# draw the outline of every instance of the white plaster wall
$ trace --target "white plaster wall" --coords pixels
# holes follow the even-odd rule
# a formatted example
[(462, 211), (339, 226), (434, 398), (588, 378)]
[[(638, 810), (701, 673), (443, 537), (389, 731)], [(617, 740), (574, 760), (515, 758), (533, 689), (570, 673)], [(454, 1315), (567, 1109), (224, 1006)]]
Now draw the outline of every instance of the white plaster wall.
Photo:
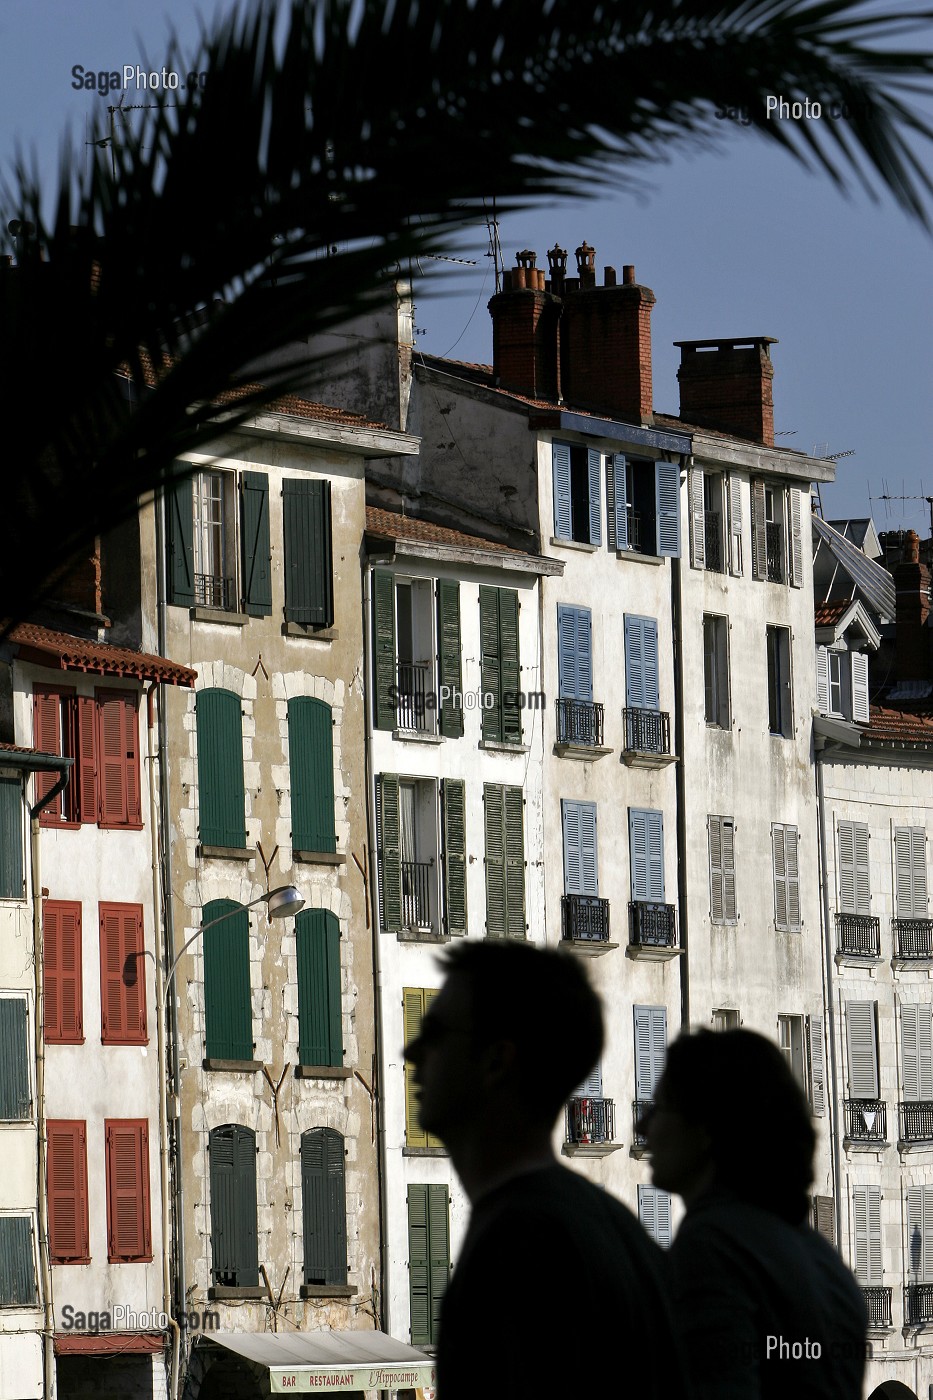
[(5, 1328), (0, 1338), (0, 1400), (41, 1400), (43, 1393), (42, 1346), (41, 1338), (37, 1332), (19, 1331), (15, 1323), (23, 1324), (18, 1316), (8, 1332)]

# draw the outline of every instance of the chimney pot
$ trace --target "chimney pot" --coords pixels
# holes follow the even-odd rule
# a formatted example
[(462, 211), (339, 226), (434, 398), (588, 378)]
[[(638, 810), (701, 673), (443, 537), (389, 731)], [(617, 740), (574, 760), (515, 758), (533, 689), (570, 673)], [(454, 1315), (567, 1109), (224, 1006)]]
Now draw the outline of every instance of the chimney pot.
[(581, 286), (585, 288), (595, 286), (596, 281), (595, 264), (595, 249), (584, 240), (579, 247), (575, 250), (575, 254)]
[(617, 278), (616, 269), (611, 266), (606, 266), (604, 270), (604, 285), (607, 287), (615, 287), (617, 284)]
[(525, 269), (534, 269), (536, 265), (536, 252), (530, 249), (526, 249), (516, 253), (516, 265)]
[(635, 285), (635, 269), (634, 265), (623, 265), (623, 285)]

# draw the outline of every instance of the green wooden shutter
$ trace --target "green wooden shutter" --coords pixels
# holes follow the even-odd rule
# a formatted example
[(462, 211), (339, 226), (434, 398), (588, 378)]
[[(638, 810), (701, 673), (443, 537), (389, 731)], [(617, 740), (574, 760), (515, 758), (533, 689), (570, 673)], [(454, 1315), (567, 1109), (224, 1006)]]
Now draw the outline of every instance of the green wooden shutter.
[(181, 606), (192, 606), (195, 600), (194, 579), (193, 518), (193, 480), (188, 466), (186, 476), (175, 479), (173, 483), (166, 491), (166, 506), (168, 517), (168, 582), (169, 602)]
[(2, 778), (0, 782), (0, 898), (22, 899), (24, 892), (23, 857), (23, 796), (21, 782), (17, 779)]
[(247, 613), (252, 616), (266, 616), (272, 613), (271, 557), (269, 514), (269, 498), (268, 477), (263, 473), (246, 472), (242, 475), (242, 524), (241, 528), (243, 584), (243, 602)]
[(333, 575), (331, 546), (330, 482), (286, 477), (283, 482), (284, 551), (285, 559), (285, 615), (287, 620), (306, 626), (329, 627), (333, 624)]
[(346, 1286), (347, 1275), (345, 1156), (344, 1138), (332, 1128), (313, 1128), (302, 1134), (300, 1147), (301, 1169), (304, 1259), (304, 1284)]
[(313, 1066), (338, 1066), (343, 1064), (343, 1041), (341, 1003), (340, 923), (332, 911), (321, 909), (305, 909), (296, 916), (298, 1001), (299, 1007), (299, 1059), (301, 1064)]
[(463, 716), (462, 699), (454, 704), (453, 694), (462, 691), (460, 605), (460, 585), (456, 580), (438, 580), (437, 604), (438, 609), (439, 663), (438, 670), (440, 691), (449, 690), (450, 694), (440, 699), (440, 732), (445, 737), (460, 737), (463, 733)]
[(506, 935), (513, 938), (524, 938), (526, 933), (525, 910), (525, 873), (523, 828), (524, 824), (524, 801), (522, 787), (506, 786), (504, 790), (504, 826), (506, 913)]
[(0, 1216), (0, 1307), (31, 1306), (36, 1303), (36, 1282), (33, 1243), (32, 1222), (30, 1216)]
[(256, 1157), (255, 1135), (249, 1128), (239, 1125), (225, 1125), (212, 1130), (209, 1139), (211, 1202), (212, 1277), (215, 1285), (236, 1287), (256, 1287), (259, 1283), (257, 1230)]
[(246, 847), (241, 700), (234, 693), (220, 689), (206, 689), (198, 692), (196, 703), (198, 765), (199, 834), (202, 845), (242, 849)]
[(395, 584), (393, 574), (383, 570), (374, 570), (372, 575), (373, 589), (373, 658), (374, 680), (374, 725), (380, 729), (395, 729), (397, 722), (396, 692), (397, 688), (395, 610)]
[(333, 720), (331, 707), (322, 701), (309, 697), (297, 697), (287, 702), (291, 798), (292, 844), (294, 850), (319, 853), (334, 853), (336, 848), (334, 789)]
[(486, 928), (488, 937), (505, 937), (507, 932), (504, 821), (504, 787), (500, 784), (484, 784), (485, 869), (486, 879)]
[(481, 656), (482, 724), (482, 736), (485, 741), (502, 741), (502, 683), (500, 647), (498, 590), (491, 587), (479, 586)]
[(447, 1185), (410, 1184), (408, 1190), (408, 1210), (411, 1340), (413, 1345), (433, 1345), (438, 1337), (441, 1301), (449, 1279), (449, 1235), (448, 1220), (449, 1204)]
[(429, 1259), (429, 1299), (432, 1339), (436, 1341), (439, 1333), (440, 1316), (442, 1301), (449, 1279), (450, 1268), (448, 1187), (444, 1185), (429, 1185), (428, 1190)]
[(465, 797), (465, 784), (462, 780), (444, 779), (442, 790), (442, 808), (444, 851), (444, 893), (447, 929), (448, 935), (465, 934), (467, 930)]
[(521, 685), (519, 647), (519, 604), (517, 590), (499, 588), (498, 596), (502, 706), (501, 733), (503, 742), (521, 743), (522, 735), (520, 696)]
[(400, 932), (402, 927), (401, 888), (400, 818), (399, 779), (395, 774), (381, 774), (377, 780), (377, 797), (379, 840), (380, 907), (383, 929), (387, 932)]
[(879, 1085), (876, 1022), (876, 1002), (848, 1001), (846, 1007), (849, 1090), (851, 1098), (874, 1100), (878, 1098)]
[(253, 1057), (251, 996), (249, 958), (249, 911), (229, 899), (212, 900), (203, 907), (202, 922), (206, 924), (227, 915), (212, 928), (206, 928), (203, 936), (206, 1057), (213, 1059), (251, 1061)]
[(25, 996), (0, 997), (0, 1120), (24, 1120), (30, 1117), (31, 1100), (29, 1080), (29, 1058), (27, 1006)]

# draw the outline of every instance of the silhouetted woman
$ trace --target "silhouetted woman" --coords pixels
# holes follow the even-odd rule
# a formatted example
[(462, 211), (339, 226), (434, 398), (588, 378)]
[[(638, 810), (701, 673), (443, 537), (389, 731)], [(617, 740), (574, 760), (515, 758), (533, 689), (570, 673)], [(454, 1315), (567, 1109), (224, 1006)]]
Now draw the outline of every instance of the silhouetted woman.
[(740, 1030), (686, 1034), (671, 1044), (652, 1110), (644, 1121), (655, 1185), (682, 1195), (687, 1211), (670, 1252), (674, 1304), (698, 1400), (861, 1400), (864, 1364), (866, 1315), (862, 1292), (834, 1249), (807, 1224), (815, 1135), (806, 1099), (778, 1047), (758, 1034)]

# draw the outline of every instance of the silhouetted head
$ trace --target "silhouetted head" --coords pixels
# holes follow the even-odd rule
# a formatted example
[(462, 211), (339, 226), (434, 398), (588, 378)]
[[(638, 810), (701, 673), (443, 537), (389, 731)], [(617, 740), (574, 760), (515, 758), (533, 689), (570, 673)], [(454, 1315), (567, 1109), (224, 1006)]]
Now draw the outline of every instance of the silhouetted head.
[(646, 1130), (655, 1184), (685, 1196), (688, 1203), (709, 1186), (724, 1186), (740, 1198), (768, 1210), (793, 1224), (806, 1218), (815, 1140), (809, 1105), (782, 1052), (773, 1042), (747, 1029), (716, 1032), (704, 1030), (679, 1036), (668, 1048), (664, 1071), (656, 1089), (654, 1110), (647, 1119)]

